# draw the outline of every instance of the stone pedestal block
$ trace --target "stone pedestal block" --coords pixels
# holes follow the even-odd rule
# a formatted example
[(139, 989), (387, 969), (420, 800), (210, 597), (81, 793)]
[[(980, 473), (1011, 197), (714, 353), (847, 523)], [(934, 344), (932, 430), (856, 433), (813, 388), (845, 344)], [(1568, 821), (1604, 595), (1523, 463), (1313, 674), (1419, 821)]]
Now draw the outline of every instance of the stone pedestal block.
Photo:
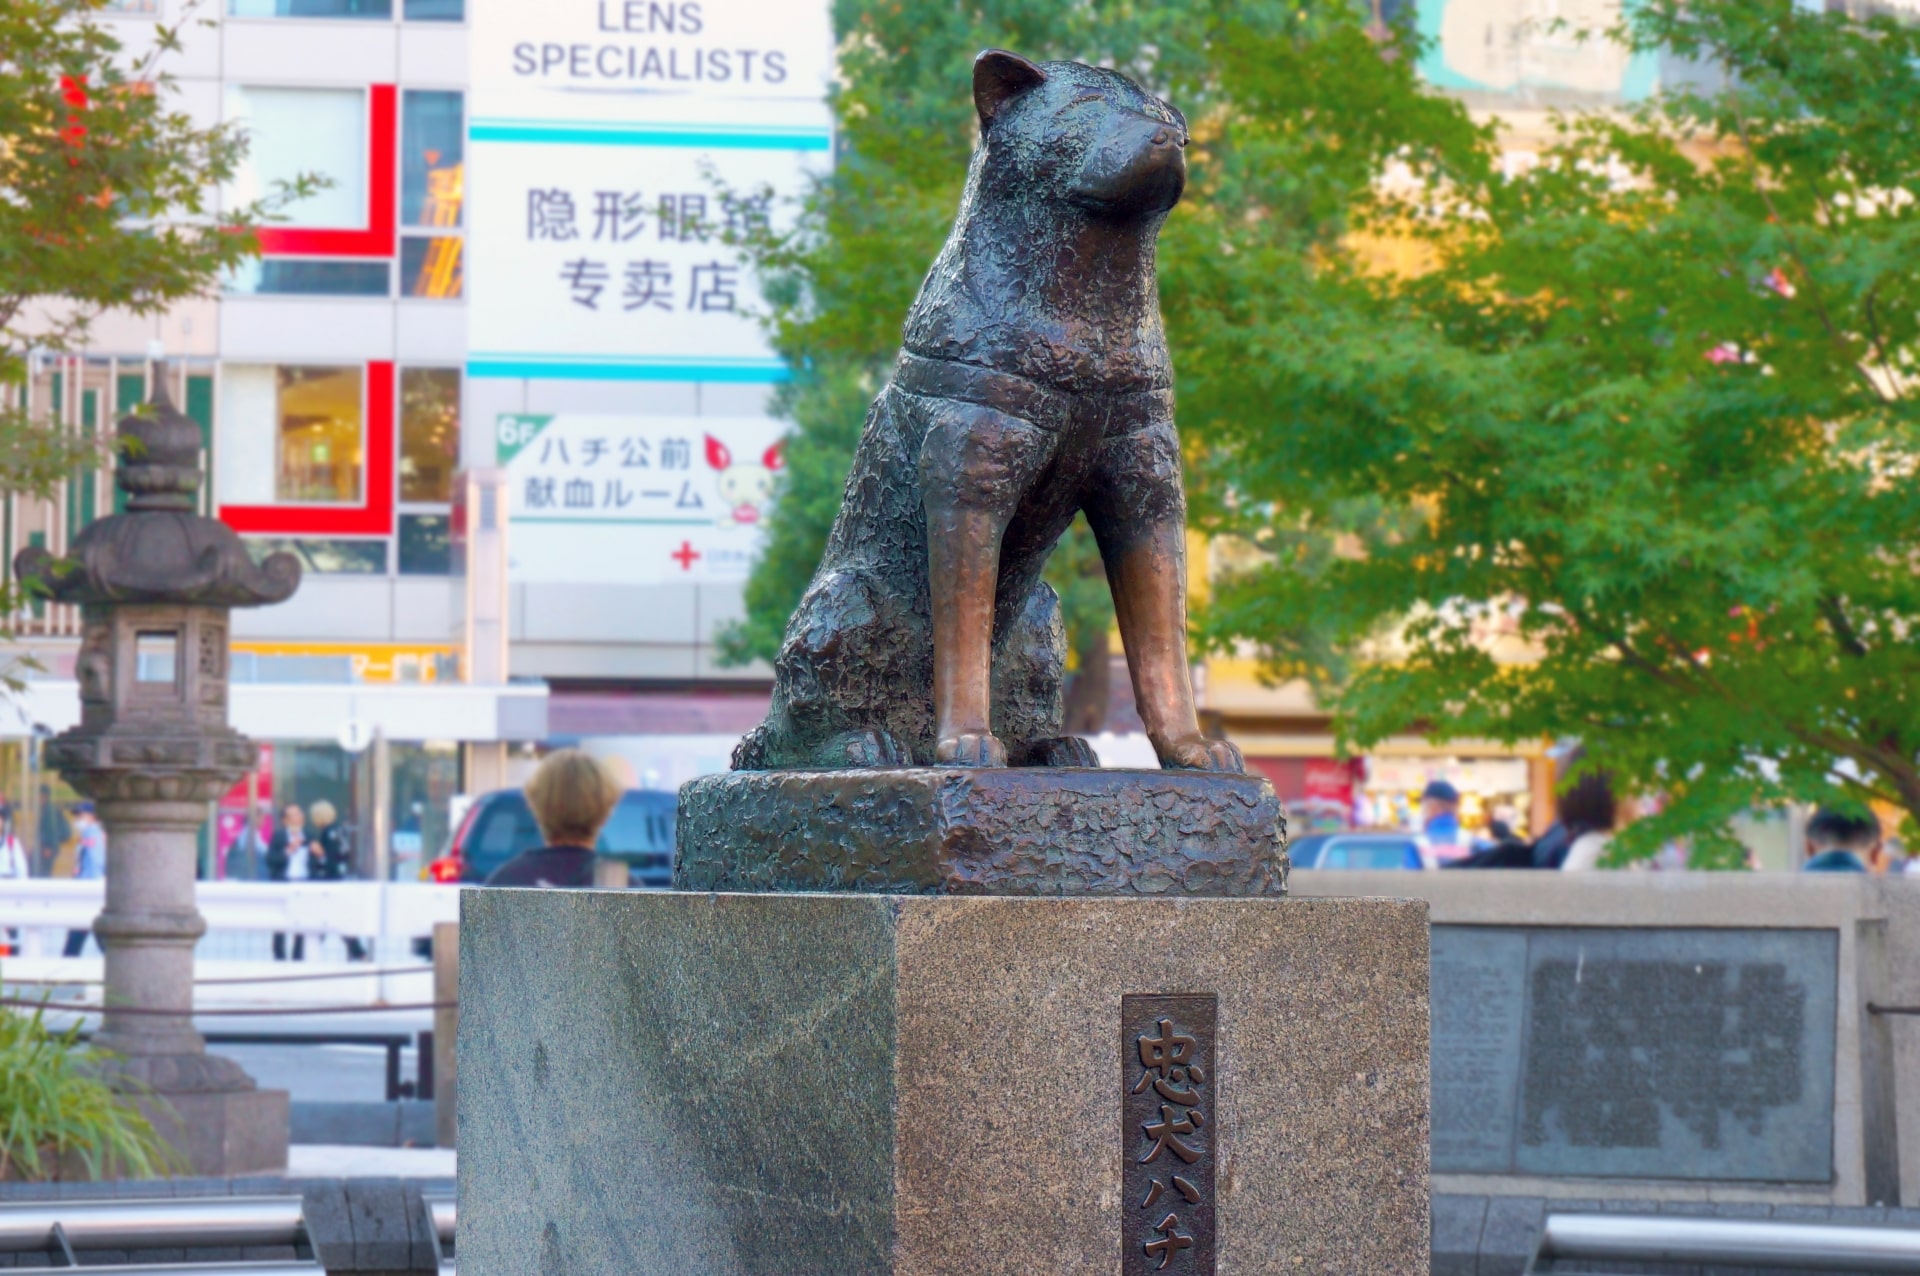
[(1287, 870), (1281, 807), (1269, 783), (1259, 776), (1193, 771), (946, 767), (875, 770), (734, 772), (701, 777), (681, 787), (674, 882), (677, 889), (736, 891), (829, 891), (1021, 895), (1284, 895)]
[(190, 1163), (190, 1173), (197, 1176), (226, 1176), (284, 1171), (288, 1163), (290, 1108), (288, 1091), (251, 1089), (220, 1092), (157, 1093), (153, 1097), (164, 1101), (172, 1115), (154, 1105), (151, 1097), (138, 1101)]
[(490, 890), (465, 896), (461, 934), (460, 1261), (463, 1276), (745, 1276), (1204, 1274), (1426, 1273), (1428, 1261), (1428, 938), (1424, 903), (1386, 900), (928, 897)]

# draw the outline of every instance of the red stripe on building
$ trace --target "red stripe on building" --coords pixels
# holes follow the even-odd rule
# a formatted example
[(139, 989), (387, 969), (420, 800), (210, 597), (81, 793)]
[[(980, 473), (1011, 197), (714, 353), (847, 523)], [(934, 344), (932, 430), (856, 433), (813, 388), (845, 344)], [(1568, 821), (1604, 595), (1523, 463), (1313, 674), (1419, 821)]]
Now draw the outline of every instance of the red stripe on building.
[(392, 257), (396, 250), (398, 158), (397, 88), (391, 84), (375, 84), (369, 88), (369, 137), (368, 210), (365, 228), (349, 229), (263, 227), (256, 233), (263, 253), (269, 255), (360, 257)]

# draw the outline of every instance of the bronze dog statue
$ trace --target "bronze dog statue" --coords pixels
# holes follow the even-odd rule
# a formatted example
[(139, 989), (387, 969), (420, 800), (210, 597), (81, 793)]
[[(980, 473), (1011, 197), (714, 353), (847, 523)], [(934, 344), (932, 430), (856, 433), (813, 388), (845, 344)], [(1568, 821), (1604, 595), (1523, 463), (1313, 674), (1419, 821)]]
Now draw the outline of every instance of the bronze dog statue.
[(1065, 643), (1058, 599), (1040, 572), (1076, 512), (1084, 511), (1101, 548), (1141, 716), (1163, 767), (1241, 772), (1244, 763), (1233, 744), (1203, 737), (1195, 712), (1186, 655), (1184, 503), (1170, 364), (1157, 297), (1154, 241), (1185, 186), (1187, 125), (1179, 112), (1114, 71), (1065, 62), (1036, 63), (993, 49), (975, 61), (974, 94), (981, 131), (956, 222), (906, 321), (904, 347), (890, 381), (872, 405), (822, 561), (786, 630), (769, 717), (735, 749), (734, 769), (936, 766), (1097, 766), (1086, 741), (1061, 735)]

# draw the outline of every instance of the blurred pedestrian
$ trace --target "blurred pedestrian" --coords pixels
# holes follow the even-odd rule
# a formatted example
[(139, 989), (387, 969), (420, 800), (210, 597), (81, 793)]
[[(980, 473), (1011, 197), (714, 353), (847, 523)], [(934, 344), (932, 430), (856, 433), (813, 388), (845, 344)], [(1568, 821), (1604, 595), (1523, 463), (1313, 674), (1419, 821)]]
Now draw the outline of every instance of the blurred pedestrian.
[[(71, 806), (71, 821), (77, 844), (73, 878), (83, 880), (104, 878), (106, 866), (106, 836), (91, 802), (81, 801)], [(74, 957), (81, 956), (91, 932), (87, 929), (69, 930), (63, 956)]]
[(1609, 777), (1605, 772), (1589, 770), (1559, 798), (1559, 823), (1566, 840), (1566, 849), (1558, 867), (1566, 871), (1594, 870), (1610, 844), (1618, 813), (1617, 803)]
[(15, 809), (8, 800), (0, 797), (0, 879), (24, 879), (32, 876), (27, 854), (15, 830)]
[(1459, 813), (1461, 795), (1453, 785), (1444, 779), (1435, 779), (1427, 784), (1421, 795), (1422, 837), (1432, 858), (1442, 863), (1464, 859), (1471, 850), (1462, 841)]
[[(270, 837), (265, 859), (267, 880), (282, 882), (305, 881), (311, 876), (314, 854), (305, 826), (305, 813), (298, 804), (288, 803), (282, 813), (281, 825)], [(274, 961), (288, 960), (286, 932), (273, 935), (272, 946)], [(293, 934), (291, 961), (304, 960), (304, 934)]]
[(578, 749), (562, 749), (545, 758), (525, 785), (525, 794), (546, 846), (523, 852), (503, 864), (486, 879), (486, 886), (585, 887), (593, 886), (595, 843), (623, 794), (621, 784), (604, 764)]
[(260, 801), (246, 824), (228, 851), (225, 863), (225, 877), (230, 880), (266, 880), (265, 862), (271, 836), (273, 810), (271, 802)]
[[(329, 802), (323, 799), (312, 804), (311, 816), (314, 833), (315, 858), (312, 876), (317, 880), (337, 881), (346, 880), (350, 875), (350, 857), (343, 828), (338, 819), (336, 808)], [(361, 938), (346, 936), (344, 941), (350, 961), (366, 960), (368, 952)]]
[(1806, 832), (1808, 857), (1800, 868), (1806, 872), (1870, 872), (1877, 859), (1883, 856), (1883, 832), (1878, 820), (1871, 811), (1856, 815), (1830, 806), (1818, 810), (1809, 822)]
[(52, 797), (50, 786), (41, 784), (38, 791), (38, 804), (37, 853), (39, 857), (39, 874), (43, 876), (59, 876), (54, 864), (71, 835), (71, 826)]
[[(25, 880), (31, 875), (27, 855), (14, 829), (15, 810), (6, 799), (0, 797), (0, 881)], [(10, 955), (17, 951), (18, 930), (10, 927), (4, 931), (5, 942), (0, 951)]]

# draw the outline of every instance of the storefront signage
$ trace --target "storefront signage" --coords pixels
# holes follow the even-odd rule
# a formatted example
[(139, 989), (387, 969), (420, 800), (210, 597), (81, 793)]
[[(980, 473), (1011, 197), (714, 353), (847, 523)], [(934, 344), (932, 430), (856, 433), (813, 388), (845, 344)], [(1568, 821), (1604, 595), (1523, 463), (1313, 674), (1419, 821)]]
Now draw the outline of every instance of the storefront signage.
[(781, 423), (766, 418), (626, 417), (574, 414), (503, 414), (496, 422), (496, 460), (509, 474), (509, 577), (512, 582), (657, 584), (744, 580), (756, 549), (778, 471), (783, 467)]
[(760, 0), (648, 3), (637, 0), (571, 0), (535, 6), (511, 0), (477, 0), (473, 7), (469, 316), (469, 373), (475, 377), (770, 382), (787, 376), (755, 317), (766, 309), (738, 246), (740, 239), (785, 224), (809, 180), (830, 161), (832, 134), (825, 96), (832, 59), (826, 0), (783, 5)]
[[(360, 643), (235, 641), (231, 648), (236, 657), (297, 659), (344, 662), (344, 673), (355, 683), (426, 683), (458, 681), (458, 649), (446, 644), (364, 644)], [(263, 681), (286, 680), (266, 676)]]

